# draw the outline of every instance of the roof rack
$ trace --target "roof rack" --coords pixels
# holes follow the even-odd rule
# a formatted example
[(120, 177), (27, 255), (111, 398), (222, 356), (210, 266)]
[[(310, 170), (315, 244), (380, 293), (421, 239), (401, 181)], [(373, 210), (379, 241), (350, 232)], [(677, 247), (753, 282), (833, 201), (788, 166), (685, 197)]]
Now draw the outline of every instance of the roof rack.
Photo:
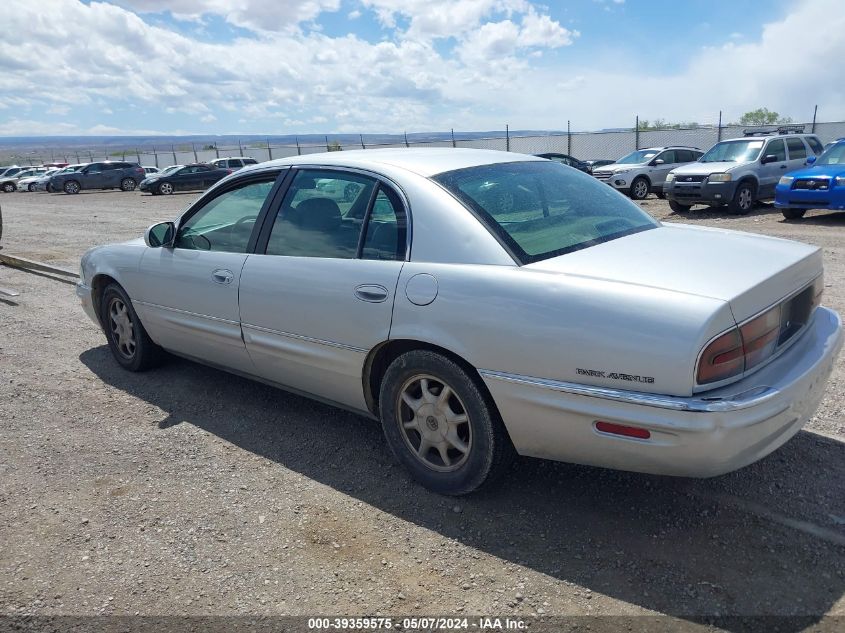
[(797, 134), (804, 133), (805, 126), (800, 124), (790, 124), (775, 127), (757, 128), (751, 128), (743, 130), (743, 135), (747, 137), (758, 136)]

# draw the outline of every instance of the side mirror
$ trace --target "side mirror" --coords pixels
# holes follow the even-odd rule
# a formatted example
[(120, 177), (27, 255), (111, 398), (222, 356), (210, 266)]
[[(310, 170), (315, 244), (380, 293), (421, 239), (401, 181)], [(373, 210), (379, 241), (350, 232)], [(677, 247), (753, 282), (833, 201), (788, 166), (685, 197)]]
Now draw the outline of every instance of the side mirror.
[(817, 159), (816, 155), (811, 155), (807, 157), (806, 162), (807, 165), (811, 165), (815, 163)]
[(761, 164), (766, 164), (776, 162), (778, 159), (776, 155), (770, 154), (764, 156), (761, 161)]
[(655, 159), (652, 163), (652, 165), (656, 166), (665, 164), (665, 163), (664, 159), (657, 158), (659, 159)]
[(172, 222), (163, 222), (151, 226), (145, 231), (144, 238), (145, 243), (148, 247), (153, 248), (165, 247), (167, 248), (172, 247), (175, 237), (175, 224)]

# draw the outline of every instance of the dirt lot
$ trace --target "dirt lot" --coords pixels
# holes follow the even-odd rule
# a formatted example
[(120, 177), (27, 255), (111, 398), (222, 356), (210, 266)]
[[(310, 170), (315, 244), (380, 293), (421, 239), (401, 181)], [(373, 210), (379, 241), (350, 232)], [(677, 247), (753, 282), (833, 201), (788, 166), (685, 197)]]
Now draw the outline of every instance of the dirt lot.
[[(0, 266), (0, 286), (18, 288), (22, 295), (0, 305), (0, 614), (517, 614), (669, 614), (685, 617), (722, 614), (845, 614), (845, 361), (839, 361), (820, 411), (808, 428), (772, 456), (735, 474), (709, 480), (670, 479), (520, 459), (501, 487), (457, 501), (432, 494), (414, 484), (389, 460), (377, 425), (365, 419), (179, 359), (145, 375), (123, 372), (111, 359), (103, 336), (83, 314), (69, 284)], [(135, 237), (156, 220), (174, 218), (195, 194), (153, 198), (138, 193), (106, 192), (77, 195), (7, 194), (0, 196), (4, 219), (3, 251), (76, 268), (80, 255), (91, 245)], [(742, 218), (705, 211), (678, 218), (663, 201), (648, 199), (644, 208), (660, 219), (734, 228), (802, 240), (823, 247), (827, 267), (825, 304), (845, 312), (845, 215), (812, 215), (800, 223), (788, 223), (770, 206)], [(689, 268), (708, 266), (706, 261), (689, 261)]]

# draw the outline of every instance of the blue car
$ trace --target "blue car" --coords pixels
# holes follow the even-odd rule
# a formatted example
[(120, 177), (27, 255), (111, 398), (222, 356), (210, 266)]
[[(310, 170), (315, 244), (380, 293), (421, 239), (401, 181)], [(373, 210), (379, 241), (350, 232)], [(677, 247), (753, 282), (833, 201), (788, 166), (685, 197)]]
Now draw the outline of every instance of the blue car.
[(845, 138), (841, 138), (827, 147), (817, 159), (811, 155), (807, 160), (808, 166), (799, 170), (791, 172), (781, 177), (775, 191), (775, 206), (781, 210), (786, 219), (800, 219), (810, 209), (822, 209), (845, 210)]

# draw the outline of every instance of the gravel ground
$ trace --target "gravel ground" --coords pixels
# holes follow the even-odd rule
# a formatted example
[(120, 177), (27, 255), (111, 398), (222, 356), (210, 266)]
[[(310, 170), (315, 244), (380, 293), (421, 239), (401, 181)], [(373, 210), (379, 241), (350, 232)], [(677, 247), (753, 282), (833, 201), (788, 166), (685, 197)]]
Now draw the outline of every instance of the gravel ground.
[[(111, 358), (103, 336), (83, 314), (70, 284), (0, 266), (0, 285), (20, 290), (20, 296), (0, 304), (0, 614), (297, 614), (637, 615), (659, 613), (687, 617), (722, 614), (845, 615), (845, 373), (840, 359), (819, 412), (804, 431), (773, 455), (741, 471), (710, 480), (676, 480), (520, 458), (500, 487), (460, 500), (439, 497), (410, 482), (388, 456), (378, 426), (366, 419), (180, 359), (144, 375), (121, 371)], [(76, 195), (6, 194), (0, 197), (4, 219), (3, 251), (76, 268), (80, 254), (92, 245), (136, 237), (152, 222), (175, 217), (197, 194), (157, 197), (119, 191)], [(788, 223), (770, 206), (742, 218), (703, 210), (679, 217), (662, 201), (650, 198), (643, 207), (659, 219), (733, 228), (802, 240), (823, 247), (826, 264), (826, 304), (843, 312), (845, 214), (811, 216), (799, 223)]]

